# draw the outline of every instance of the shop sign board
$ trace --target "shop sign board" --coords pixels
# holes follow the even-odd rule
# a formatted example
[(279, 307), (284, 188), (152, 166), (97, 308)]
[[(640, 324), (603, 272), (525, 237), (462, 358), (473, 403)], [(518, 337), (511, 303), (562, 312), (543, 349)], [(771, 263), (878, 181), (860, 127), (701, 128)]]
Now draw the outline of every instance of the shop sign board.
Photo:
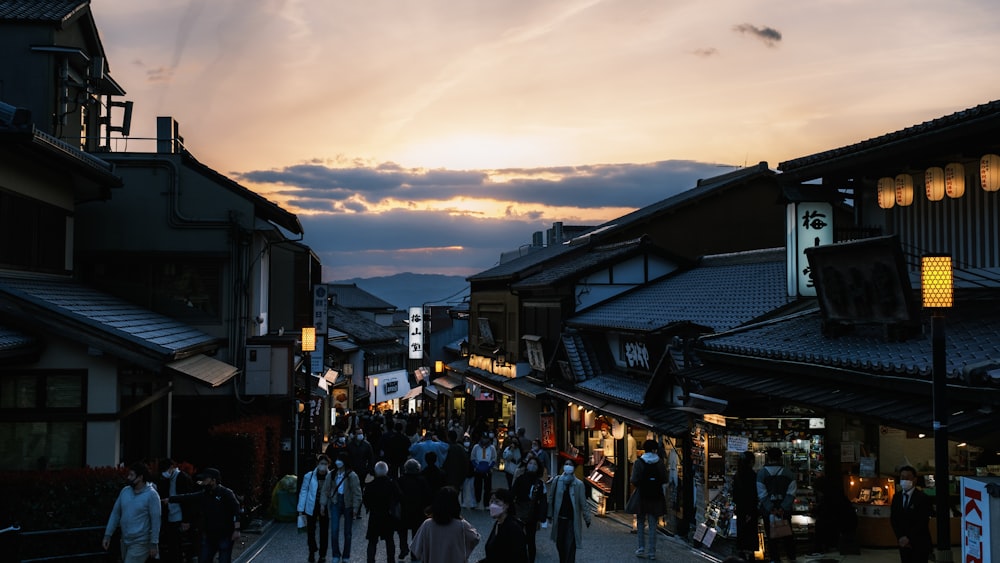
[(408, 339), (409, 359), (422, 359), (424, 343), (423, 336), (423, 307), (409, 307), (409, 330)]
[(540, 419), (540, 441), (542, 449), (551, 449), (556, 447), (555, 421), (555, 417), (554, 413), (542, 413), (539, 415)]
[(962, 561), (968, 563), (983, 563), (997, 560), (1000, 555), (1000, 546), (994, 546), (995, 537), (1000, 533), (1000, 498), (990, 494), (992, 489), (1000, 486), (1000, 478), (991, 478), (962, 477), (960, 482), (962, 515), (961, 529)]

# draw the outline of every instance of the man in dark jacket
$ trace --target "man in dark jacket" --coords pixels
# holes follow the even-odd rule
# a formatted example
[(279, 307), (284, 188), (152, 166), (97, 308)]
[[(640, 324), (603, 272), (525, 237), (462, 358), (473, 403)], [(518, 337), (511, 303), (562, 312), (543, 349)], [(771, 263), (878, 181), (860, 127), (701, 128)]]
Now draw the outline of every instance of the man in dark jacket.
[(665, 466), (658, 453), (658, 443), (652, 439), (647, 439), (643, 446), (644, 453), (634, 464), (630, 482), (636, 487), (637, 505), (633, 507), (637, 518), (637, 539), (638, 545), (635, 553), (638, 558), (656, 559), (657, 520), (666, 513), (665, 491), (667, 480), (667, 474)]
[(903, 466), (899, 472), (900, 491), (894, 495), (891, 505), (890, 521), (898, 542), (901, 563), (926, 563), (929, 559), (931, 544), (929, 521), (932, 511), (932, 502), (924, 492), (916, 488), (917, 472), (912, 466)]
[(430, 488), (432, 496), (444, 485), (444, 474), (439, 468), (437, 464), (437, 454), (432, 451), (426, 452), (424, 462), (426, 466), (421, 473)]
[(156, 484), (160, 496), (164, 503), (161, 521), (160, 550), (160, 559), (165, 562), (181, 562), (187, 559), (182, 552), (184, 536), (190, 528), (194, 507), (183, 507), (179, 504), (166, 504), (168, 497), (192, 492), (194, 488), (193, 482), (190, 476), (179, 469), (178, 465), (172, 458), (164, 458), (159, 465), (161, 472)]
[(387, 563), (391, 563), (393, 554), (395, 550), (394, 535), (399, 525), (402, 495), (396, 482), (389, 479), (387, 475), (389, 466), (383, 461), (378, 461), (374, 467), (374, 478), (365, 489), (363, 495), (363, 502), (368, 512), (368, 522), (366, 536), (368, 541), (367, 552), (367, 563), (375, 563), (378, 540), (384, 540), (386, 544), (386, 557)]
[(402, 508), (401, 512), (402, 520), (399, 528), (400, 546), (399, 560), (404, 560), (409, 553), (408, 543), (416, 533), (422, 523), (426, 520), (428, 511), (433, 497), (429, 486), (421, 473), (420, 464), (416, 460), (410, 459), (403, 464), (403, 473), (397, 481), (402, 494)]
[(454, 487), (456, 490), (461, 491), (466, 478), (469, 474), (469, 453), (462, 444), (457, 442), (458, 436), (454, 430), (450, 430), (447, 435), (449, 445), (447, 457), (445, 459), (443, 469), (445, 477), (445, 484)]
[(411, 444), (409, 440), (403, 432), (404, 426), (401, 421), (395, 421), (391, 429), (382, 436), (381, 445), (380, 449), (383, 456), (389, 467), (389, 476), (392, 478), (399, 476), (402, 465), (406, 461)]
[(231, 561), (234, 542), (240, 538), (240, 506), (233, 491), (221, 485), (221, 473), (216, 468), (205, 468), (197, 478), (202, 490), (186, 494), (169, 497), (169, 502), (192, 503), (200, 507), (203, 520), (201, 528), (202, 534), (202, 547), (199, 562), (211, 562), (218, 553), (220, 563), (227, 563)]
[(364, 488), (367, 478), (370, 473), (375, 462), (374, 455), (374, 451), (370, 443), (365, 439), (365, 435), (362, 427), (357, 427), (352, 435), (353, 439), (349, 440), (346, 447), (349, 457), (350, 466), (358, 475), (362, 488)]

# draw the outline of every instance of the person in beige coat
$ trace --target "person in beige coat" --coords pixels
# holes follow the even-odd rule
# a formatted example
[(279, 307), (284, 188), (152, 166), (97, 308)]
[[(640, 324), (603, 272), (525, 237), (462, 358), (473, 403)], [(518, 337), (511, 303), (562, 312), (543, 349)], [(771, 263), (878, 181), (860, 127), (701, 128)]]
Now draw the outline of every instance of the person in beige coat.
[[(334, 463), (336, 470), (325, 478), (320, 494), (320, 515), (329, 515), (331, 556), (334, 563), (350, 561), (353, 522), (360, 513), (362, 502), (362, 493), (359, 476), (350, 468), (347, 453), (341, 451)], [(342, 551), (339, 539), (341, 527), (343, 527), (344, 541)]]
[(575, 556), (582, 539), (582, 524), (585, 523), (588, 528), (591, 524), (591, 517), (586, 501), (585, 486), (574, 474), (574, 462), (567, 460), (563, 466), (563, 473), (550, 483), (548, 497), (549, 509), (548, 513), (552, 523), (550, 537), (555, 542), (559, 556), (559, 563), (575, 563)]

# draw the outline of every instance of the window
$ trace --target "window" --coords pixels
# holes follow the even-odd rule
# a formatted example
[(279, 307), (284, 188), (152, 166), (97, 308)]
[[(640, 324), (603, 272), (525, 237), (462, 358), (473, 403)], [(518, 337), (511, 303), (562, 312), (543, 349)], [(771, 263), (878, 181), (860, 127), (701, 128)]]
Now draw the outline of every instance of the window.
[(64, 209), (14, 193), (0, 190), (0, 266), (20, 270), (62, 274), (68, 272), (66, 250), (70, 213)]
[[(34, 470), (42, 468), (56, 469), (82, 466), (84, 462), (85, 408), (86, 371), (81, 370), (61, 370), (57, 371), (28, 371), (5, 374), (0, 380), (0, 413), (3, 417), (0, 427), (0, 470)], [(72, 420), (77, 412), (81, 420)]]

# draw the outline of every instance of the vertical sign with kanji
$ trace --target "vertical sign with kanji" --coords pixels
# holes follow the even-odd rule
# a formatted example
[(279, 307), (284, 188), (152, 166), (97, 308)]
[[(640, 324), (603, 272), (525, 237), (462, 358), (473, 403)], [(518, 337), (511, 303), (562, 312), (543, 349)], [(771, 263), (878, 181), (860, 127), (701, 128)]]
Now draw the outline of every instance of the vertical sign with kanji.
[(791, 296), (816, 296), (816, 290), (812, 273), (805, 252), (806, 248), (834, 243), (833, 224), (833, 209), (831, 203), (821, 202), (801, 202), (789, 204), (787, 217), (788, 237), (788, 291)]
[(316, 348), (310, 357), (310, 364), (311, 373), (324, 374), (325, 341), (328, 334), (327, 330), (328, 320), (328, 287), (324, 284), (319, 284), (314, 286), (313, 291), (313, 325), (316, 331)]
[(424, 346), (423, 329), (423, 307), (409, 307), (409, 332), (408, 339), (409, 359), (422, 359)]

